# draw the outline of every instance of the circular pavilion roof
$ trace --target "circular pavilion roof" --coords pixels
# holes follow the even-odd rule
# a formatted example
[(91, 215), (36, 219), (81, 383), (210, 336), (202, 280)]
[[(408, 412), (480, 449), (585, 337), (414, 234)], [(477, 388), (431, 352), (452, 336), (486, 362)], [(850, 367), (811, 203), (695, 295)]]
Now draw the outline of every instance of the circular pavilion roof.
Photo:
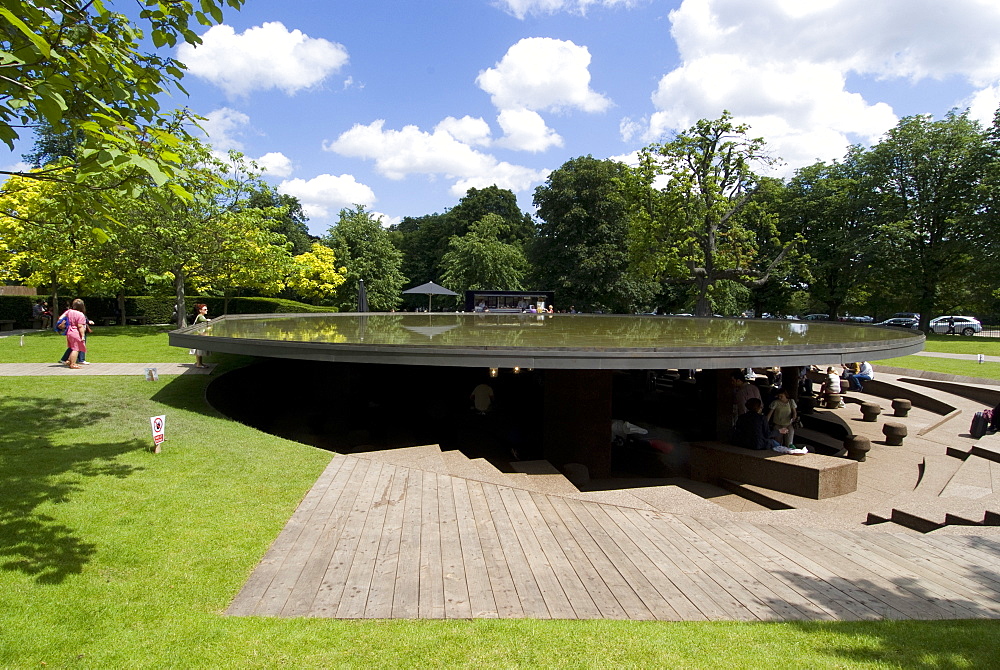
[(593, 369), (718, 368), (823, 364), (898, 357), (921, 351), (926, 338), (913, 330), (840, 323), (637, 315), (442, 313), (232, 315), (170, 332), (168, 341), (174, 346), (259, 356), (324, 361), (443, 366), (524, 368)]

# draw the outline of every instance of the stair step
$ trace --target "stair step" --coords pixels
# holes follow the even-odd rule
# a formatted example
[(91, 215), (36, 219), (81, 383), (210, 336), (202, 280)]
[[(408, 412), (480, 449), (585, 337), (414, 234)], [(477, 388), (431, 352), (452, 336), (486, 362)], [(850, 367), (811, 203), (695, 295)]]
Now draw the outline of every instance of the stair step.
[(500, 471), (488, 461), (483, 458), (470, 459), (458, 450), (442, 452), (442, 457), (450, 474), (461, 478), (500, 485), (511, 486), (506, 474)]
[(1000, 463), (1000, 433), (985, 436), (972, 446), (970, 453), (980, 457), (991, 461)]
[(556, 495), (567, 495), (579, 493), (579, 489), (557, 471), (557, 474), (529, 474), (520, 472), (510, 473), (504, 473), (511, 486), (545, 494)]
[(920, 478), (913, 492), (928, 497), (939, 496), (963, 464), (963, 460), (951, 456), (925, 455), (922, 464)]
[(1000, 514), (996, 514), (1000, 508), (1000, 496), (991, 495), (986, 498), (977, 500), (964, 499), (939, 499), (906, 503), (895, 506), (892, 512), (892, 521), (925, 533), (947, 526), (974, 526), (995, 525), (990, 522), (1000, 522)]
[(970, 455), (962, 464), (949, 481), (939, 495), (943, 498), (949, 498), (954, 497), (972, 499), (982, 498), (993, 493), (993, 479), (991, 471), (996, 464), (992, 461), (975, 455)]
[(443, 474), (448, 474), (439, 445), (433, 444), (408, 447), (355, 452), (349, 455), (370, 460), (377, 460), (384, 463)]
[(770, 490), (757, 487), (752, 487), (737, 481), (725, 479), (720, 481), (724, 488), (732, 493), (740, 496), (761, 506), (770, 510), (783, 510), (794, 509), (796, 508), (770, 494)]
[(511, 468), (516, 472), (534, 475), (545, 474), (552, 474), (559, 475), (562, 473), (547, 460), (529, 460), (527, 461), (515, 461), (510, 463)]

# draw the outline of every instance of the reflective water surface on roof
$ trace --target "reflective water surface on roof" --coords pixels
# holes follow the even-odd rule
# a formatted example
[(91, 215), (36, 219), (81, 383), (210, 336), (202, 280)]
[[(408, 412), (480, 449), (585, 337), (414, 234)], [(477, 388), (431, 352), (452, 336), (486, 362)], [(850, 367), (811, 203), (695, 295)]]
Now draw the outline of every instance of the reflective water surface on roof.
[(923, 334), (914, 331), (853, 324), (713, 318), (613, 315), (449, 313), (377, 313), (367, 314), (272, 315), (247, 317), (229, 317), (210, 323), (199, 329), (202, 335), (224, 338), (337, 344), (398, 345), (407, 347), (565, 349), (606, 351), (679, 349), (690, 348), (826, 347), (849, 346), (860, 343), (911, 344), (923, 342)]

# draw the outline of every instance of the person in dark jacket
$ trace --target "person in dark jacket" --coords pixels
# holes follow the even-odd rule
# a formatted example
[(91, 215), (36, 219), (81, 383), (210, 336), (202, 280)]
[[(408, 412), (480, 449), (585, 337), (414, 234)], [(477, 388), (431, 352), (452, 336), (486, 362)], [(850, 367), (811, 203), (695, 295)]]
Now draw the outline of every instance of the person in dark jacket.
[(760, 398), (749, 398), (746, 402), (747, 412), (739, 416), (733, 429), (732, 442), (738, 446), (755, 450), (765, 450), (777, 445), (776, 441), (770, 438), (770, 431), (767, 420), (762, 413), (763, 405)]

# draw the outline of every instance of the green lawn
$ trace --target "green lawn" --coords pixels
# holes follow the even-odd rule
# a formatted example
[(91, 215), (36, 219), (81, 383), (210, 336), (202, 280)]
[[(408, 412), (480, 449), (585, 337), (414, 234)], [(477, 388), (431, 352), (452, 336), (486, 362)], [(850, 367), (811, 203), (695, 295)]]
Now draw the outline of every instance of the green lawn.
[[(136, 362), (168, 363), (173, 362), (194, 362), (186, 349), (169, 346), (167, 333), (171, 328), (162, 326), (113, 326), (109, 327), (96, 327), (87, 339), (88, 350), (87, 357), (93, 362), (123, 363)], [(66, 337), (52, 332), (34, 332), (21, 338), (16, 336), (0, 337), (0, 363), (45, 363), (58, 361), (66, 349)]]
[(986, 337), (973, 337), (953, 336), (932, 334), (927, 337), (925, 351), (975, 355), (980, 353), (993, 356), (1000, 356), (1000, 338)]
[[(202, 401), (209, 377), (189, 375), (148, 382), (136, 377), (0, 377), (0, 668), (190, 668), (467, 667), (720, 668), (998, 668), (995, 641), (1000, 625), (995, 621), (790, 623), (778, 624), (504, 620), (448, 621), (353, 621), (225, 617), (221, 614), (332, 455), (264, 434), (215, 414)], [(119, 346), (160, 360), (163, 335), (108, 338), (102, 352), (107, 359), (123, 360)], [(165, 413), (167, 438), (162, 454), (152, 454), (148, 417)], [(220, 356), (223, 368), (237, 360)]]

